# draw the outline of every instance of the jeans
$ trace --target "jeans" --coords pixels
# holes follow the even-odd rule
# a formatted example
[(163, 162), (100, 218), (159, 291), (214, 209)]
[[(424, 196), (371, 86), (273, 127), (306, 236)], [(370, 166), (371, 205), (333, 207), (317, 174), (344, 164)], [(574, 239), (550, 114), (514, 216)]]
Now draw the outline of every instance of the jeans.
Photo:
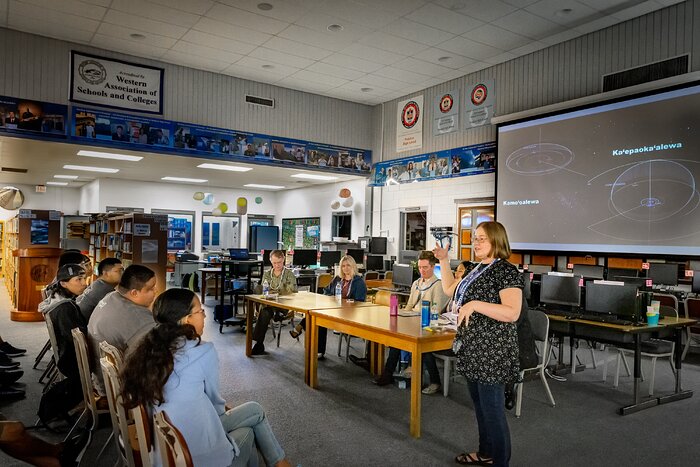
[[(327, 328), (322, 327), (318, 327), (318, 353), (325, 354), (327, 341)], [(299, 324), (302, 329), (306, 330), (306, 318), (303, 318)]]
[(479, 452), (482, 457), (493, 457), (493, 465), (497, 467), (508, 467), (511, 455), (511, 445), (509, 429), (506, 417), (504, 403), (504, 394), (505, 386), (501, 384), (485, 384), (469, 381), (468, 388), (473, 401), (478, 425), (479, 439)]
[[(439, 371), (437, 367), (435, 358), (432, 352), (422, 353), (422, 361), (429, 374), (429, 378), (430, 384), (441, 384), (441, 381)], [(383, 373), (383, 377), (391, 377), (395, 370), (400, 358), (401, 351), (394, 348), (390, 348), (389, 353)]]
[(240, 455), (234, 459), (233, 466), (239, 466), (258, 467), (258, 456), (254, 448), (256, 444), (267, 466), (272, 466), (285, 458), (285, 453), (276, 439), (262, 407), (256, 402), (246, 402), (229, 410), (220, 416), (223, 428), (236, 443), (240, 450)]

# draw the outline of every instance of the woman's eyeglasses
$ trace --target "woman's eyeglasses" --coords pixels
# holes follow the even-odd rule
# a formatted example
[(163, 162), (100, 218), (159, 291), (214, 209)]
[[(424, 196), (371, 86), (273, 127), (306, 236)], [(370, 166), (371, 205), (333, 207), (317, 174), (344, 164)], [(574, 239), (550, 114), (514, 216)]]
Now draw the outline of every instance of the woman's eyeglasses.
[(475, 244), (480, 243), (484, 243), (489, 241), (488, 237), (483, 236), (481, 237), (477, 237), (473, 238), (472, 243)]

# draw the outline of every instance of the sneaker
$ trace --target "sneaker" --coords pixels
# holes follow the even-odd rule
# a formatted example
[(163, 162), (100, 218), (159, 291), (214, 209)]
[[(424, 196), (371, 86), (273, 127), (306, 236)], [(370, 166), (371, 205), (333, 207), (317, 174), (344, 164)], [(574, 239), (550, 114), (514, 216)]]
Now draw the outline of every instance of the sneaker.
[(411, 366), (407, 366), (401, 373), (401, 376), (405, 378), (410, 379), (412, 375), (412, 368)]
[(393, 377), (382, 374), (380, 377), (371, 380), (373, 383), (379, 386), (384, 386), (389, 385), (393, 383)]
[(0, 351), (0, 369), (11, 369), (16, 368), (20, 366), (20, 363), (14, 361), (2, 351)]
[(0, 386), (6, 386), (14, 383), (20, 379), (23, 375), (24, 371), (20, 369), (10, 369), (8, 370), (0, 370)]
[(11, 386), (0, 387), (0, 401), (21, 399), (25, 397), (25, 390)]
[(257, 343), (253, 346), (251, 354), (254, 355), (266, 355), (268, 354), (265, 350), (264, 344), (262, 343)]
[(441, 388), (441, 384), (431, 383), (429, 386), (425, 387), (422, 391), (423, 394), (434, 394), (438, 392)]
[(9, 342), (3, 341), (5, 342), (0, 343), (0, 350), (5, 354), (10, 357), (16, 357), (21, 356), (26, 354), (27, 350), (23, 349), (17, 348), (8, 343)]

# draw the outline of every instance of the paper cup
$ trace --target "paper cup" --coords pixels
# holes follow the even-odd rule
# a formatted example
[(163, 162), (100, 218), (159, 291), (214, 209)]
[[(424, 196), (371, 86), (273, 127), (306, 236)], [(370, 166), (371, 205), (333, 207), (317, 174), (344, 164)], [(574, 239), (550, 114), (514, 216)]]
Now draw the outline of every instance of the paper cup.
[(651, 326), (655, 326), (658, 325), (659, 321), (659, 314), (657, 313), (653, 313), (647, 312), (647, 325)]
[(658, 300), (652, 300), (651, 303), (651, 307), (653, 308), (654, 312), (658, 314), (660, 310), (660, 301)]

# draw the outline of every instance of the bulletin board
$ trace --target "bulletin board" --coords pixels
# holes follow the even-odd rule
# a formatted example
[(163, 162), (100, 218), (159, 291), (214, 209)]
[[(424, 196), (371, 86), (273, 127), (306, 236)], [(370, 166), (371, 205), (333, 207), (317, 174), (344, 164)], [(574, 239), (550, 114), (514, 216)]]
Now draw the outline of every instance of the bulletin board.
[(312, 217), (310, 218), (290, 218), (282, 219), (282, 240), (285, 250), (298, 248), (301, 249), (317, 249), (319, 245), (320, 233), (320, 217)]

